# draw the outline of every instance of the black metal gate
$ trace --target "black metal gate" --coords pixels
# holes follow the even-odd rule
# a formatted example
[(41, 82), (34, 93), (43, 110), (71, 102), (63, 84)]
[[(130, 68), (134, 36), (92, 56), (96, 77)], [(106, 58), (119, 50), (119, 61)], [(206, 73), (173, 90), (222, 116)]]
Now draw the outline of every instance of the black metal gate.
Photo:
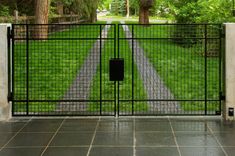
[[(14, 116), (43, 115), (87, 115), (115, 115), (116, 103), (115, 82), (109, 82), (108, 72), (109, 74), (108, 65), (110, 59), (115, 57), (115, 25), (110, 24), (80, 25), (58, 25), (53, 24), (49, 25), (13, 25), (12, 38), (13, 49), (12, 53), (13, 59), (12, 74), (12, 82), (13, 90), (12, 94), (13, 102), (12, 112)], [(109, 86), (109, 94), (104, 86)]]
[(118, 99), (118, 114), (121, 115), (221, 115), (222, 85), (222, 29), (221, 25), (205, 24), (153, 24), (149, 25), (129, 24), (121, 24), (118, 28), (118, 57), (125, 59), (125, 77), (124, 81), (118, 83), (118, 90), (119, 94)]
[(222, 62), (223, 58), (222, 53), (222, 30), (221, 25), (193, 24), (156, 24), (152, 25), (122, 24), (118, 24), (118, 33), (116, 33), (116, 25), (112, 24), (84, 24), (65, 25), (61, 24), (37, 25), (26, 25), (13, 25), (11, 34), (12, 46), (12, 77), (12, 91), (11, 95), (12, 103), (12, 114), (15, 116), (48, 116), (52, 115), (59, 116), (63, 115), (88, 116), (95, 116), (151, 115), (219, 115), (221, 112), (222, 90)]

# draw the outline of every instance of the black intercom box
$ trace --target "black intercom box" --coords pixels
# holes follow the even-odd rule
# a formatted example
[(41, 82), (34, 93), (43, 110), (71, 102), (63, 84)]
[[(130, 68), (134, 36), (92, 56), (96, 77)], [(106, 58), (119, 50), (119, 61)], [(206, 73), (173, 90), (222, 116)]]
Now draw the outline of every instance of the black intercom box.
[(232, 117), (231, 116), (233, 117), (234, 115), (234, 108), (229, 107), (228, 110), (228, 116)]
[(122, 58), (114, 58), (110, 60), (109, 63), (109, 71), (110, 81), (123, 81), (124, 79), (124, 59)]

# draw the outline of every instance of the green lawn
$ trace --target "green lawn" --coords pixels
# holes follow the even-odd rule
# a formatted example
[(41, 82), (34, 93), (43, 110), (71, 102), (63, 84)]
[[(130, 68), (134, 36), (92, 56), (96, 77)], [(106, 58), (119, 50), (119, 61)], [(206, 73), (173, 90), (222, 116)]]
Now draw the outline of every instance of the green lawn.
[[(96, 40), (99, 35), (100, 26), (90, 25), (81, 26), (73, 26), (72, 25), (70, 29), (66, 29), (62, 31), (50, 34), (48, 39), (63, 38), (72, 38), (71, 40), (48, 40), (40, 41), (30, 40), (29, 43), (29, 100), (61, 100), (75, 78), (82, 64), (83, 64)], [(20, 41), (16, 42), (15, 41), (14, 54), (14, 100), (26, 100), (26, 85), (27, 87), (26, 80), (27, 69), (26, 66), (26, 45), (27, 45), (25, 41)], [(29, 102), (29, 111), (33, 112), (54, 111), (56, 102), (54, 103), (45, 102), (41, 103), (35, 102)], [(16, 102), (14, 106), (14, 111), (26, 111), (26, 102)], [(73, 40), (73, 38), (94, 38), (93, 40)], [(99, 22), (100, 24), (104, 24), (106, 22)]]
[[(171, 91), (174, 95), (177, 100), (205, 100), (205, 92), (207, 93), (207, 100), (219, 100), (219, 57), (206, 57), (207, 73), (207, 85), (205, 85), (205, 58), (202, 54), (204, 53), (204, 46), (203, 42), (197, 44), (186, 48), (177, 44), (171, 39), (155, 39), (160, 38), (172, 37), (173, 26), (167, 26), (155, 25), (147, 27), (139, 26), (134, 26), (134, 31), (135, 37), (140, 38), (156, 38), (154, 39), (142, 39), (138, 41), (143, 48), (147, 56), (166, 85)], [(205, 102), (181, 102), (181, 106), (183, 110), (205, 110)], [(207, 102), (207, 110), (219, 110), (219, 102)], [(212, 39), (215, 44), (219, 44), (219, 40)], [(208, 49), (209, 49), (211, 45), (208, 45)], [(207, 86), (206, 91), (205, 86)]]
[[(100, 27), (93, 25), (88, 25), (84, 26), (73, 26), (69, 29), (48, 35), (50, 40), (39, 41), (31, 40), (29, 42), (29, 100), (62, 100), (64, 95), (69, 88), (87, 57), (99, 34)], [(202, 54), (204, 53), (204, 46), (203, 42), (194, 45), (190, 47), (185, 47), (175, 43), (172, 39), (138, 39), (140, 45), (144, 50), (147, 56), (166, 85), (174, 95), (176, 100), (186, 100), (186, 102), (181, 102), (181, 107), (183, 110), (200, 111), (205, 109), (205, 102), (188, 102), (191, 100), (204, 100), (206, 91), (208, 100), (219, 100), (219, 57), (209, 57), (205, 58)], [(101, 56), (102, 66), (97, 67), (97, 72), (92, 81), (89, 98), (89, 100), (100, 100), (100, 94), (102, 94), (102, 100), (111, 100), (111, 102), (102, 102), (102, 112), (112, 112), (115, 108), (115, 96), (118, 96), (114, 91), (115, 84), (109, 80), (109, 60), (115, 57), (114, 52), (116, 49), (116, 57), (119, 49), (119, 57), (125, 59), (125, 79), (119, 85), (119, 107), (120, 113), (130, 114), (132, 110), (136, 113), (148, 112), (148, 104), (145, 102), (134, 102), (132, 106), (131, 100), (142, 99), (147, 99), (147, 95), (135, 63), (132, 59), (132, 53), (129, 45), (126, 39), (120, 39), (118, 48), (118, 40), (114, 40), (115, 33), (113, 26), (109, 31), (107, 40), (102, 48), (102, 52)], [(26, 42), (16, 41), (14, 49), (14, 100), (26, 100), (27, 91), (26, 90), (26, 78), (27, 74), (26, 61)], [(134, 36), (142, 38), (162, 38), (171, 37), (172, 26), (152, 26), (146, 27), (134, 25)], [(45, 112), (54, 111), (56, 106), (57, 102), (29, 102), (29, 112)], [(26, 112), (26, 102), (16, 102), (14, 106), (13, 111)], [(100, 102), (89, 103), (88, 111), (95, 112), (100, 111)], [(219, 110), (219, 102), (214, 102), (207, 102), (207, 110)], [(120, 25), (119, 37), (125, 38), (124, 31)], [(205, 83), (205, 60), (207, 63), (207, 86)], [(71, 38), (71, 40), (53, 40), (53, 38)], [(91, 40), (77, 40), (74, 38), (95, 38)], [(100, 87), (100, 69), (101, 71), (102, 84)], [(119, 30), (116, 26), (116, 36)], [(132, 90), (132, 78), (134, 84)], [(98, 22), (103, 24), (106, 22)], [(132, 64), (134, 68), (132, 72)], [(118, 22), (113, 23), (118, 24)]]

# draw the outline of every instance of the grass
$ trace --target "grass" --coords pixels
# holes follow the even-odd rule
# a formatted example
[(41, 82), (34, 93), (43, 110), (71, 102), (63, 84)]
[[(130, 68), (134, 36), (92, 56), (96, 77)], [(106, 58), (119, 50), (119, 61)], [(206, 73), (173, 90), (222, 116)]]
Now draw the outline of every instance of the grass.
[[(173, 42), (172, 39), (165, 39), (159, 40), (153, 39), (155, 40), (137, 40), (143, 48), (147, 56), (159, 74), (166, 85), (171, 91), (174, 95), (177, 100), (205, 100), (205, 92), (207, 95), (207, 99), (210, 100), (219, 100), (219, 57), (206, 57), (207, 65), (207, 84), (205, 84), (205, 58), (203, 55), (199, 55), (200, 53), (204, 54), (204, 45), (200, 43), (191, 47), (185, 48)], [(173, 29), (168, 26), (158, 26), (153, 26), (146, 27), (140, 26), (134, 26), (135, 37), (145, 37), (151, 38), (170, 37), (169, 32)], [(205, 102), (203, 101), (201, 102), (181, 102), (181, 107), (183, 110), (198, 111), (205, 110)], [(207, 110), (219, 110), (219, 101), (215, 101), (213, 102), (207, 102)], [(213, 40), (218, 44), (218, 39), (217, 41)]]
[[(92, 40), (52, 40), (40, 41), (30, 40), (29, 43), (29, 100), (61, 100), (75, 78), (80, 68), (90, 51), (96, 39)], [(15, 65), (14, 74), (14, 100), (26, 100), (26, 85), (27, 87), (26, 80), (27, 69), (26, 66), (26, 41), (22, 42), (16, 42), (14, 49), (14, 67)], [(63, 31), (50, 34), (48, 38), (96, 38), (99, 36), (99, 32), (100, 26), (95, 26), (87, 25), (85, 26), (73, 26), (69, 29)], [(29, 102), (29, 111), (34, 112), (55, 111), (56, 102), (54, 103), (44, 102), (44, 104), (36, 102)], [(16, 102), (14, 105), (14, 111), (26, 111), (26, 102)], [(100, 24), (105, 23), (103, 22), (99, 22)]]
[[(139, 17), (137, 16), (131, 16), (127, 18), (128, 17), (122, 16), (112, 15), (108, 15), (106, 16), (98, 16), (98, 19), (101, 20), (109, 20), (109, 19), (113, 21), (124, 21), (128, 22), (133, 21), (138, 21), (139, 19)], [(150, 16), (149, 18), (150, 22), (155, 23), (160, 23), (158, 22), (167, 23), (165, 22), (171, 23), (173, 20), (173, 18), (167, 18), (155, 16)]]
[[(120, 113), (131, 113), (132, 109), (136, 112), (140, 112), (147, 111), (148, 107), (146, 103), (143, 102), (135, 103), (132, 108), (132, 72), (131, 68), (132, 63), (131, 50), (127, 41), (123, 39), (120, 43), (120, 58), (124, 58), (125, 70), (124, 81), (120, 82), (120, 86), (119, 90), (120, 100), (129, 100), (125, 102), (120, 101), (119, 108)], [(102, 77), (102, 100), (113, 100), (113, 102), (102, 102), (102, 112), (113, 112), (115, 109), (115, 95), (114, 88), (116, 83), (109, 81), (109, 60), (114, 57), (115, 48), (117, 48), (116, 51), (119, 49), (113, 45), (118, 41), (113, 40), (106, 40), (104, 46), (102, 50), (102, 71), (101, 69)], [(143, 85), (142, 80), (141, 80), (135, 64), (134, 65), (134, 91), (135, 93), (133, 99), (146, 98), (146, 94)], [(93, 80), (90, 96), (90, 99), (99, 99), (100, 89), (100, 75), (100, 65), (97, 72), (97, 73)], [(90, 111), (100, 111), (100, 103), (98, 102), (96, 103), (90, 103), (89, 108)], [(108, 38), (114, 38), (114, 33), (119, 33), (114, 31), (114, 27), (111, 27), (108, 34)], [(123, 37), (124, 35), (122, 28), (120, 30), (120, 37)], [(113, 22), (113, 24), (117, 24), (120, 22)]]
[[(147, 56), (166, 85), (174, 95), (176, 100), (187, 100), (181, 103), (181, 108), (186, 111), (201, 111), (205, 110), (205, 103), (196, 100), (204, 100), (206, 91), (208, 100), (219, 100), (219, 57), (207, 57), (207, 88), (205, 89), (205, 56), (199, 54), (204, 52), (204, 46), (200, 44), (189, 47), (183, 47), (173, 42), (172, 39), (162, 39), (154, 40), (138, 40), (139, 44), (144, 50)], [(86, 59), (96, 39), (92, 40), (58, 40), (36, 41), (29, 41), (29, 100), (61, 100), (73, 81), (76, 77), (79, 70)], [(132, 62), (131, 49), (126, 39), (120, 39), (119, 44), (120, 58), (124, 58), (125, 62), (125, 79), (120, 84), (119, 92), (120, 92), (119, 110), (123, 113), (127, 114), (133, 112), (148, 112), (148, 104), (145, 102), (136, 102), (132, 105), (131, 99), (148, 99), (143, 84), (135, 64), (133, 69), (134, 75), (132, 75)], [(91, 100), (99, 100), (102, 93), (102, 100), (111, 100), (108, 102), (102, 102), (102, 112), (110, 112), (115, 110), (115, 95), (115, 83), (109, 81), (109, 60), (114, 57), (115, 45), (114, 34), (114, 28), (110, 28), (108, 36), (109, 40), (105, 40), (105, 44), (102, 50), (102, 66), (98, 67), (97, 72), (92, 82), (89, 98)], [(26, 65), (26, 42), (15, 42), (14, 55), (15, 74), (14, 78), (15, 90), (14, 100), (26, 100), (26, 76), (27, 72)], [(49, 38), (87, 38), (92, 37), (97, 38), (99, 35), (99, 27), (91, 26), (69, 28), (63, 31), (50, 34)], [(169, 34), (171, 28), (164, 26), (156, 26), (144, 27), (135, 25), (134, 33), (136, 37), (151, 37), (155, 38), (164, 37), (171, 37)], [(29, 102), (29, 112), (47, 112), (55, 110), (57, 102), (43, 102), (44, 104), (37, 102)], [(26, 112), (26, 102), (16, 102), (14, 106), (14, 111)], [(89, 103), (88, 111), (95, 112), (101, 110), (99, 102)], [(219, 110), (219, 101), (207, 102), (207, 110)], [(102, 89), (100, 93), (100, 69), (102, 74)], [(120, 26), (119, 37), (125, 37), (122, 29)], [(133, 92), (132, 96), (132, 78), (134, 78)], [(188, 102), (191, 100), (196, 102)], [(119, 22), (113, 22), (116, 24)]]

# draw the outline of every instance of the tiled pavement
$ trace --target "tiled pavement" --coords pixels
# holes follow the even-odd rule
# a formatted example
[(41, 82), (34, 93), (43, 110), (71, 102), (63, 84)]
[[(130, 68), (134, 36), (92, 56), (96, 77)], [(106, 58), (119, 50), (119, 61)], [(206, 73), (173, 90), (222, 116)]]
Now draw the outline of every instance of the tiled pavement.
[(56, 118), (54, 119), (50, 118), (44, 119), (40, 118), (22, 119), (13, 119), (8, 122), (0, 122), (0, 156), (82, 156), (235, 156), (235, 122), (223, 122), (218, 118), (201, 118), (172, 117), (150, 118), (127, 118)]

